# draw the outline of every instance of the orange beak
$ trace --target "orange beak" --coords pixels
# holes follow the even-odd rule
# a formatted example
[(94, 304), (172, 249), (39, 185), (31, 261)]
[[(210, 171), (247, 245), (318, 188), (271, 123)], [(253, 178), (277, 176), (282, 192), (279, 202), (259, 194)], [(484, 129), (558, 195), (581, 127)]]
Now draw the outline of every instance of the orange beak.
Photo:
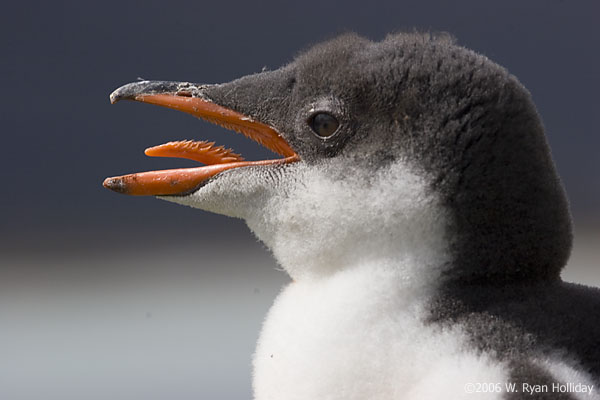
[(166, 93), (130, 94), (128, 88), (137, 84), (130, 84), (116, 90), (111, 96), (111, 104), (123, 99), (134, 100), (166, 107), (182, 111), (243, 134), (276, 153), (281, 155), (285, 158), (256, 161), (246, 161), (239, 155), (221, 146), (214, 147), (214, 142), (194, 141), (171, 142), (146, 149), (144, 154), (155, 157), (171, 157), (191, 159), (207, 165), (202, 167), (143, 172), (108, 178), (104, 181), (103, 186), (117, 192), (132, 195), (181, 195), (193, 192), (209, 179), (219, 173), (230, 169), (256, 165), (269, 165), (289, 163), (300, 160), (297, 154), (274, 128), (235, 111), (216, 104), (204, 98), (192, 97), (190, 92), (184, 89)]

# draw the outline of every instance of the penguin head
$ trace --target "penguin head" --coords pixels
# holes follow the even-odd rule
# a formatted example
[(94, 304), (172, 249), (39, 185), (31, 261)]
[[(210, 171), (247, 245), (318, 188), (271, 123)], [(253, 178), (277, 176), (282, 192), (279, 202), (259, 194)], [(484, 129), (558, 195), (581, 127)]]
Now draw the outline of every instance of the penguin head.
[[(179, 109), (242, 132), (285, 158), (248, 163), (230, 151), (207, 144), (168, 144), (149, 154), (194, 158), (211, 165), (195, 169), (150, 172), (106, 179), (105, 186), (124, 193), (157, 195), (164, 199), (218, 213), (243, 218), (293, 278), (316, 277), (372, 262), (387, 263), (412, 279), (499, 282), (536, 279), (556, 279), (568, 256), (571, 243), (570, 219), (566, 199), (550, 155), (539, 116), (526, 89), (504, 69), (482, 56), (456, 45), (449, 36), (416, 34), (395, 34), (378, 43), (351, 34), (314, 46), (281, 69), (250, 75), (225, 84), (206, 85), (172, 82), (140, 82), (123, 86), (113, 93), (110, 100), (133, 99)], [(209, 161), (209, 153), (220, 153)]]

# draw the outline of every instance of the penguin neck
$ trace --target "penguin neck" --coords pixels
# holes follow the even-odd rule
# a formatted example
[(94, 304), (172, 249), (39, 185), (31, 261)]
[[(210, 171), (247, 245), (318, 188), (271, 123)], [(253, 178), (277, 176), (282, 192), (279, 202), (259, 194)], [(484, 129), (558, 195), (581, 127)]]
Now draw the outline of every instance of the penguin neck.
[(321, 307), (330, 309), (338, 307), (345, 308), (352, 304), (352, 310), (340, 311), (349, 317), (357, 314), (368, 315), (372, 313), (398, 313), (402, 313), (420, 318), (423, 314), (425, 305), (434, 297), (438, 286), (438, 279), (424, 279), (408, 270), (413, 267), (409, 265), (399, 265), (398, 260), (380, 260), (369, 263), (363, 263), (340, 269), (328, 275), (315, 275), (303, 276), (290, 285), (300, 288), (301, 297), (315, 297), (322, 298), (325, 303)]
[(366, 177), (357, 172), (345, 173), (342, 178), (323, 167), (296, 172), (294, 181), (299, 184), (286, 188), (282, 196), (275, 196), (256, 213), (246, 218), (249, 227), (271, 250), (279, 263), (295, 281), (327, 279), (341, 272), (362, 275), (374, 274), (403, 285), (424, 286), (435, 284), (448, 260), (446, 229), (448, 213), (440, 205), (435, 193), (428, 189), (427, 180), (414, 172), (404, 164), (397, 163)]
[(380, 247), (378, 251), (369, 252), (359, 246), (355, 249), (349, 248), (341, 258), (338, 253), (334, 254), (315, 254), (302, 258), (300, 262), (279, 262), (295, 282), (314, 283), (324, 281), (336, 281), (342, 279), (349, 280), (355, 283), (357, 288), (371, 287), (376, 291), (381, 291), (384, 296), (394, 292), (411, 293), (427, 291), (438, 286), (444, 269), (448, 266), (446, 253), (438, 249), (432, 248), (428, 249), (409, 243), (401, 244), (397, 242), (384, 244), (379, 242)]

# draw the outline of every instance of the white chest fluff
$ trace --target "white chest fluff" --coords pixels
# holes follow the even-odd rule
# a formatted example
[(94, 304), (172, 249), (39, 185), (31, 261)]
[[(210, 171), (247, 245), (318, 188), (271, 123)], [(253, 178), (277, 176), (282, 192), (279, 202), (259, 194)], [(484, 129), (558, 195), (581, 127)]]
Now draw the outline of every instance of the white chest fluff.
[(465, 392), (464, 385), (469, 382), (505, 382), (507, 375), (503, 366), (466, 349), (460, 330), (442, 331), (423, 323), (423, 306), (429, 294), (421, 287), (411, 287), (411, 282), (403, 281), (393, 268), (366, 266), (341, 272), (324, 279), (292, 283), (286, 287), (275, 302), (265, 322), (254, 359), (254, 387), (256, 400), (279, 399), (345, 399), (438, 399), (450, 392), (472, 399), (472, 394)]
[(334, 166), (324, 164), (319, 167), (299, 166), (294, 171), (295, 179), (263, 206), (244, 216), (248, 225), (271, 250), (281, 265), (295, 281), (283, 290), (267, 316), (254, 358), (254, 391), (256, 400), (318, 400), (435, 399), (444, 398), (448, 392), (465, 393), (461, 382), (482, 382), (505, 377), (504, 368), (465, 349), (461, 330), (441, 331), (423, 322), (427, 303), (435, 289), (437, 278), (448, 259), (445, 235), (446, 212), (438, 204), (435, 194), (427, 189), (426, 180), (401, 161), (385, 169), (362, 177), (360, 170), (336, 174)]

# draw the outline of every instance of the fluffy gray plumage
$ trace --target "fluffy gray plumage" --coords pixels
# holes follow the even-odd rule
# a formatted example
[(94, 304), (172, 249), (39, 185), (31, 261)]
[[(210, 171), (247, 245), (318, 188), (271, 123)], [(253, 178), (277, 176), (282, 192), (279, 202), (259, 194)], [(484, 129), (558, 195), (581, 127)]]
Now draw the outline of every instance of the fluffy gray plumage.
[[(248, 76), (227, 84), (207, 88), (206, 93), (215, 101), (275, 126), (307, 162), (323, 157), (332, 157), (340, 153), (372, 168), (381, 167), (400, 156), (407, 158), (433, 178), (433, 190), (443, 193), (445, 203), (454, 211), (453, 238), (456, 263), (448, 278), (463, 281), (517, 281), (545, 279), (557, 279), (571, 249), (571, 224), (566, 198), (552, 161), (539, 116), (526, 89), (503, 68), (484, 57), (452, 43), (451, 38), (417, 34), (389, 36), (385, 41), (376, 44), (354, 35), (346, 35), (312, 48), (287, 67), (275, 71)], [(313, 98), (324, 97), (324, 108), (340, 116), (342, 131), (325, 144), (309, 132), (303, 116), (307, 117)], [(298, 117), (297, 110), (305, 108), (307, 113)]]

